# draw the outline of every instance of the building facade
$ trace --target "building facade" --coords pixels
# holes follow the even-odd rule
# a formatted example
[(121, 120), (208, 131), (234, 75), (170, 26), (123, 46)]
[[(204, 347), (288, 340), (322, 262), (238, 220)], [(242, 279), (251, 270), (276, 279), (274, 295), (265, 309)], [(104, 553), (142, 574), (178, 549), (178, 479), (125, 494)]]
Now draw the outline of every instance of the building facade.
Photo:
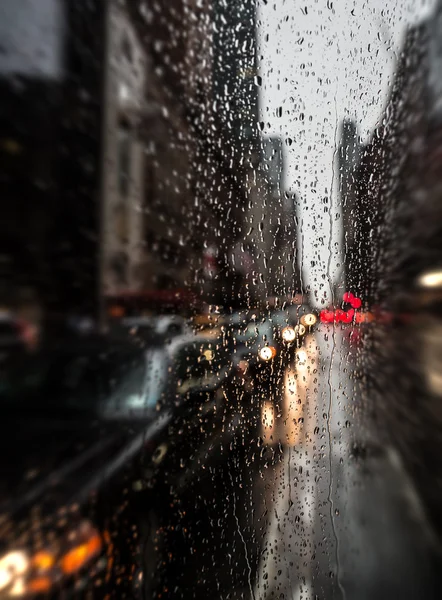
[(5, 208), (1, 236), (3, 304), (16, 308), (24, 297), (52, 319), (75, 310), (92, 313), (97, 306), (99, 205), (100, 192), (102, 104), (101, 99), (104, 24), (102, 3), (44, 0), (37, 5), (32, 3), (3, 3), (1, 10), (2, 39), (7, 40), (7, 50), (0, 60), (0, 75), (2, 91), (0, 102), (0, 129), (2, 161), (0, 183)]
[(353, 123), (345, 122), (342, 128), (342, 140), (339, 152), (340, 185), (343, 219), (343, 244), (346, 288), (356, 293), (369, 305), (377, 304), (392, 296), (396, 279), (401, 277), (409, 270), (401, 266), (411, 246), (409, 236), (411, 215), (416, 212), (416, 204), (419, 194), (417, 190), (423, 180), (423, 166), (426, 162), (426, 150), (429, 118), (428, 97), (428, 58), (425, 29), (425, 25), (412, 28), (408, 31), (397, 63), (395, 76), (384, 112), (380, 119), (381, 124), (373, 133), (369, 142), (364, 145), (359, 145), (356, 127)]

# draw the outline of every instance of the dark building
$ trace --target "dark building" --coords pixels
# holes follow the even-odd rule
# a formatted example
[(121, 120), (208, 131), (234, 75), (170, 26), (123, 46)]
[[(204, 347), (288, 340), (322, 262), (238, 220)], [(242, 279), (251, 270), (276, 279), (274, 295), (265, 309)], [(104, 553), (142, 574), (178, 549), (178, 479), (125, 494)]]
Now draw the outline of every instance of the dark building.
[(97, 302), (98, 250), (101, 128), (101, 103), (103, 43), (103, 3), (44, 0), (38, 4), (26, 2), (2, 3), (0, 14), (2, 37), (6, 46), (0, 60), (1, 95), (0, 106), (0, 149), (2, 154), (0, 182), (4, 215), (0, 225), (3, 301), (8, 304), (20, 304), (24, 297), (52, 314), (72, 310), (93, 311)]
[[(242, 234), (245, 202), (244, 156), (256, 117), (257, 95), (249, 65), (238, 49), (227, 94), (218, 95), (221, 74), (229, 70), (220, 64), (224, 51), (212, 30), (215, 22), (220, 35), (238, 37), (221, 18), (217, 7), (208, 2), (148, 2), (43, 0), (40, 6), (20, 10), (20, 0), (0, 9), (5, 37), (10, 45), (0, 59), (2, 97), (0, 104), (2, 171), (0, 178), (6, 218), (2, 219), (0, 261), (4, 302), (15, 305), (25, 292), (50, 318), (79, 312), (102, 316), (101, 296), (109, 287), (114, 291), (197, 289), (209, 299), (232, 298), (238, 285), (238, 275), (228, 267), (227, 254)], [(218, 271), (215, 284), (203, 276), (207, 247), (216, 248)], [(253, 18), (241, 43), (252, 49), (245, 54), (255, 62)], [(28, 28), (30, 41), (43, 45), (38, 49), (21, 45), (20, 37)], [(137, 106), (119, 107), (136, 88)], [(140, 55), (138, 76), (133, 74), (131, 64), (133, 53)], [(240, 99), (235, 86), (240, 74), (243, 87)], [(231, 94), (234, 105), (229, 111), (223, 104)], [(23, 214), (29, 219), (29, 227), (22, 227)], [(236, 138), (234, 161), (229, 151)], [(235, 115), (234, 130), (226, 122)], [(235, 13), (224, 5), (224, 15)], [(50, 36), (44, 33), (49, 23), (52, 27)], [(35, 56), (46, 57), (39, 66)]]
[(214, 24), (213, 41), (213, 89), (217, 115), (222, 135), (228, 142), (224, 148), (230, 148), (236, 162), (240, 164), (247, 158), (254, 160), (256, 167), (258, 156), (252, 156), (259, 149), (260, 143), (258, 132), (258, 101), (259, 79), (257, 64), (256, 13), (257, 9), (255, 0), (240, 1), (213, 0), (213, 20)]
[[(164, 256), (181, 257), (181, 270), (175, 285), (193, 286), (207, 301), (223, 304), (232, 302), (238, 282), (237, 274), (230, 269), (227, 258), (236, 241), (242, 234), (246, 200), (244, 170), (244, 146), (232, 157), (233, 138), (231, 130), (221, 116), (221, 106), (227, 95), (218, 96), (220, 72), (218, 68), (223, 50), (218, 44), (217, 35), (231, 35), (227, 24), (218, 18), (217, 6), (208, 0), (189, 2), (178, 0), (171, 2), (162, 1), (151, 5), (141, 0), (126, 6), (141, 38), (145, 41), (152, 68), (151, 85), (147, 92), (163, 110), (146, 121), (145, 137), (148, 148), (153, 138), (155, 149), (149, 162), (150, 183), (146, 182), (146, 229), (149, 234), (148, 249), (165, 248)], [(212, 262), (216, 263), (216, 273), (208, 277), (206, 264), (210, 254)], [(172, 172), (176, 173), (175, 181), (168, 182)], [(173, 270), (162, 263), (162, 272)]]
[(278, 137), (266, 137), (262, 139), (263, 149), (263, 162), (261, 167), (266, 185), (266, 197), (268, 208), (267, 236), (269, 244), (266, 278), (267, 278), (269, 295), (284, 298), (291, 297), (301, 291), (301, 276), (297, 253), (297, 228), (295, 198), (293, 194), (287, 192), (285, 188), (285, 169), (286, 169), (283, 140)]
[(376, 322), (368, 329), (363, 354), (367, 393), (379, 431), (388, 439), (387, 444), (395, 447), (421, 501), (423, 514), (431, 527), (431, 535), (440, 541), (442, 522), (440, 509), (442, 494), (441, 434), (442, 428), (441, 402), (442, 394), (441, 364), (442, 264), (442, 117), (442, 89), (440, 76), (442, 63), (442, 5), (440, 1), (432, 15), (417, 26), (408, 30), (399, 56), (390, 95), (381, 119), (382, 126), (375, 131), (355, 169), (355, 193), (356, 209), (363, 219), (376, 217), (364, 234), (371, 241), (360, 250), (370, 252), (365, 260), (369, 267), (369, 274), (359, 273), (360, 281), (365, 281), (370, 305), (379, 305)]
[(382, 125), (373, 132), (370, 142), (360, 145), (355, 124), (348, 121), (343, 123), (339, 159), (340, 187), (343, 218), (343, 245), (346, 288), (356, 293), (370, 305), (381, 302), (386, 296), (390, 296), (395, 277), (402, 277), (407, 270), (399, 267), (410, 247), (408, 235), (410, 217), (415, 211), (413, 190), (417, 182), (416, 176), (425, 162), (425, 151), (428, 111), (427, 65), (425, 28), (421, 26), (408, 30), (398, 61), (394, 79), (384, 113), (380, 120)]

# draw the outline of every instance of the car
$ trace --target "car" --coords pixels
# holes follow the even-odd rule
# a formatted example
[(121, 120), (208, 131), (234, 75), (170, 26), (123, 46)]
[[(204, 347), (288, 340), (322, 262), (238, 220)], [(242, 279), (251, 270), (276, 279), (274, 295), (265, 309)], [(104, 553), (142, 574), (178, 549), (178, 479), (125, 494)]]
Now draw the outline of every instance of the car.
[[(183, 463), (182, 445), (184, 441), (191, 454), (199, 448), (198, 453), (205, 457), (202, 463), (206, 463), (214, 457), (215, 462), (221, 440), (230, 442), (246, 419), (246, 411), (250, 404), (243, 394), (238, 394), (238, 390), (241, 385), (241, 373), (234, 361), (230, 347), (223, 337), (197, 336), (192, 334), (174, 340), (168, 348), (169, 364), (168, 372), (172, 375), (171, 380), (176, 387), (163, 397), (163, 403), (167, 403), (173, 398), (177, 418), (174, 422), (179, 423), (180, 435), (172, 438), (179, 441), (178, 453), (181, 470)], [(194, 455), (185, 474), (188, 478), (191, 469), (197, 468), (201, 460), (194, 461)], [(215, 436), (218, 440), (215, 445), (213, 441)], [(197, 432), (193, 427), (198, 423)]]
[(152, 524), (167, 519), (168, 509), (211, 464), (216, 468), (228, 458), (233, 440), (242, 433), (241, 413), (233, 400), (237, 398), (235, 370), (228, 350), (220, 340), (189, 335), (177, 339), (169, 345), (153, 345), (142, 349), (121, 339), (93, 336), (47, 348), (12, 370), (0, 372), (0, 394), (2, 401), (0, 480), (1, 531), (0, 552), (0, 597), (53, 598), (94, 590), (94, 598), (105, 598), (110, 591), (141, 597), (141, 586), (155, 585), (155, 548), (161, 550), (161, 540), (154, 542)]
[(316, 314), (307, 305), (298, 305), (285, 310), (251, 311), (246, 311), (232, 315), (231, 326), (236, 343), (236, 355), (238, 361), (247, 361), (259, 371), (268, 372), (269, 368), (282, 360), (291, 360), (296, 349), (303, 344), (307, 336), (314, 331), (318, 319)]
[[(258, 411), (249, 394), (243, 390), (241, 370), (237, 368), (229, 346), (223, 337), (215, 337), (204, 334), (185, 336), (174, 340), (168, 347), (171, 380), (176, 387), (176, 393), (164, 398), (163, 402), (168, 403), (174, 396), (175, 414), (168, 426), (168, 437), (158, 437), (156, 441), (158, 452), (146, 467), (144, 489), (139, 491), (140, 507), (150, 506), (149, 525), (144, 526), (146, 531), (144, 583), (145, 597), (160, 597), (163, 583), (175, 575), (174, 566), (180, 555), (179, 547), (184, 555), (189, 552), (185, 532), (188, 528), (196, 528), (203, 516), (193, 511), (196, 496), (215, 502), (212, 492), (231, 475), (232, 464), (248, 464), (244, 457), (251, 455), (255, 449), (259, 450)], [(170, 528), (170, 523), (178, 522), (183, 523), (183, 529)], [(207, 585), (211, 576), (206, 574)], [(170, 547), (176, 549), (171, 554)], [(218, 515), (221, 522), (224, 516)]]
[(156, 404), (167, 379), (158, 347), (148, 352), (130, 344), (106, 338), (89, 338), (49, 347), (0, 373), (0, 394), (2, 401), (0, 480), (1, 529), (0, 556), (0, 598), (44, 596), (54, 598), (95, 589), (94, 597), (105, 597), (108, 590), (117, 585), (120, 576), (132, 563), (133, 541), (128, 534), (131, 528), (122, 533), (115, 520), (126, 520), (129, 483), (138, 479), (146, 446), (167, 423), (170, 413), (157, 414)]
[(158, 316), (147, 316), (125, 317), (113, 323), (111, 329), (114, 335), (127, 335), (128, 332), (133, 339), (143, 343), (149, 343), (158, 340), (164, 341), (169, 340), (176, 336), (189, 334), (191, 330), (184, 319), (178, 315), (160, 315)]
[[(310, 345), (311, 335), (314, 331), (317, 320), (316, 314), (306, 305), (298, 305), (288, 309), (245, 312), (239, 316), (235, 314), (232, 319), (232, 326), (236, 340), (235, 350), (238, 363), (238, 367), (242, 369), (244, 385), (254, 396), (259, 414), (257, 426), (258, 438), (261, 438), (264, 450), (273, 449), (267, 456), (272, 460), (278, 460), (284, 442), (276, 436), (269, 436), (265, 424), (272, 420), (274, 415), (283, 415), (284, 411), (281, 402), (283, 396), (281, 392), (287, 372), (291, 370), (303, 377), (312, 367), (311, 361), (312, 353)], [(307, 344), (309, 348), (302, 348)]]

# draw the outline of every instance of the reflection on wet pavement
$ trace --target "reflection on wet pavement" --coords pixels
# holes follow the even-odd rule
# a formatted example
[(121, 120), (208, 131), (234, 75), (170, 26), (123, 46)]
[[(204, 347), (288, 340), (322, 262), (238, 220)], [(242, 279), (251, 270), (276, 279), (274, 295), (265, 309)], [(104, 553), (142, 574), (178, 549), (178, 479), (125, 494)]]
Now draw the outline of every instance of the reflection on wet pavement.
[[(397, 454), (392, 448), (381, 446), (361, 406), (362, 397), (355, 379), (343, 335), (331, 329), (321, 329), (307, 341), (281, 379), (281, 414), (272, 415), (272, 406), (267, 402), (264, 411), (272, 416), (270, 433), (273, 443), (280, 441), (284, 449), (281, 461), (273, 468), (265, 471), (266, 489), (263, 499), (268, 516), (262, 554), (255, 583), (254, 598), (261, 600), (275, 598), (299, 599), (328, 598), (353, 598), (363, 600), (375, 597), (384, 599), (432, 597), (432, 552), (431, 537), (416, 493)], [(368, 451), (361, 459), (355, 449), (367, 445)]]
[(318, 350), (314, 336), (310, 335), (305, 341), (304, 345), (296, 350), (292, 361), (283, 370), (279, 379), (280, 389), (280, 399), (264, 400), (261, 411), (261, 420), (263, 424), (263, 437), (266, 444), (276, 444), (280, 443), (285, 446), (295, 446), (302, 443), (303, 436), (308, 435), (308, 420), (312, 418), (312, 411), (314, 412), (314, 402), (310, 405), (311, 399), (314, 399), (315, 379), (317, 382), (318, 362)]

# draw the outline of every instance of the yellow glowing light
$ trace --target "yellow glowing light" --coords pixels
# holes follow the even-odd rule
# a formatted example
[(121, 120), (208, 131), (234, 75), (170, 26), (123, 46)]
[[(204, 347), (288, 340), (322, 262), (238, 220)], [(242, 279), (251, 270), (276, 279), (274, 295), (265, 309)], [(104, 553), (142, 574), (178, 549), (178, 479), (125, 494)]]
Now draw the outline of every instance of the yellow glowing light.
[(52, 586), (52, 580), (48, 577), (39, 577), (33, 579), (29, 581), (26, 587), (27, 591), (30, 592), (39, 594), (44, 593), (49, 591)]
[(261, 421), (263, 428), (262, 433), (265, 443), (270, 443), (274, 433), (275, 417), (275, 412), (274, 405), (270, 402), (266, 401), (261, 409)]
[(430, 271), (423, 274), (418, 278), (418, 284), (422, 287), (432, 288), (435, 287), (442, 287), (442, 270), (438, 270), (434, 271)]
[(32, 557), (32, 566), (37, 569), (42, 570), (48, 570), (52, 568), (55, 562), (55, 557), (49, 552), (45, 551), (41, 551)]
[(124, 308), (120, 306), (116, 305), (118, 306), (111, 306), (109, 309), (109, 315), (114, 318), (120, 318), (124, 316), (125, 312)]
[(12, 551), (0, 558), (0, 591), (12, 586), (10, 593), (10, 595), (18, 595), (19, 590), (22, 588), (22, 582), (23, 576), (29, 568), (29, 559), (25, 552), (19, 551)]
[(274, 347), (270, 346), (265, 346), (259, 350), (259, 355), (262, 360), (267, 361), (271, 360), (276, 354), (276, 350)]
[(303, 315), (300, 320), (302, 325), (310, 327), (316, 324), (317, 320), (317, 318), (315, 314), (309, 313), (310, 314)]
[(284, 341), (289, 343), (292, 342), (296, 339), (296, 332), (294, 328), (290, 327), (287, 327), (282, 330), (282, 337)]
[(86, 543), (76, 546), (63, 556), (60, 564), (62, 569), (65, 574), (70, 575), (81, 569), (88, 561), (99, 553), (102, 547), (102, 541), (98, 534), (91, 537)]
[(207, 361), (212, 361), (214, 358), (214, 354), (213, 350), (205, 350), (203, 353), (203, 355)]

